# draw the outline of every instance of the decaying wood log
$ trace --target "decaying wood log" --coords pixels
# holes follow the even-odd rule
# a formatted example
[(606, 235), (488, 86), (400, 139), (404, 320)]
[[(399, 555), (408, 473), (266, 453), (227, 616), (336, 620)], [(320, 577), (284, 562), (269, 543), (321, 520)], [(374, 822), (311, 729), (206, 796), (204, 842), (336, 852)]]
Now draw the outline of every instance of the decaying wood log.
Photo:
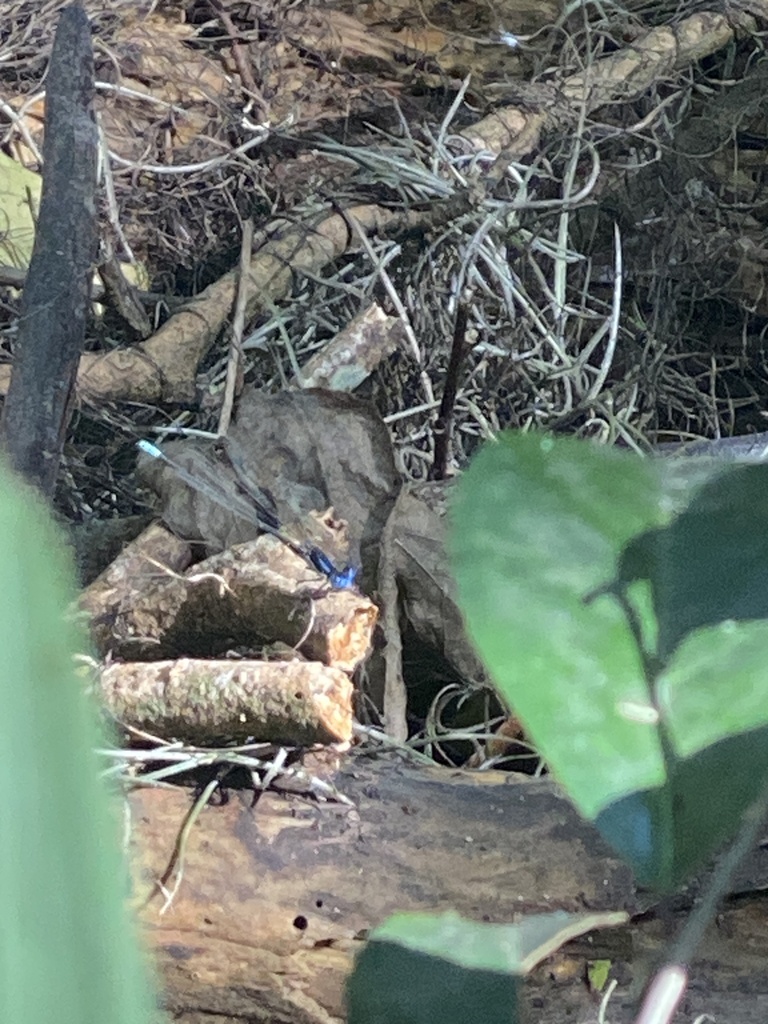
[[(231, 794), (225, 805), (203, 809), (188, 839), (179, 884), (169, 905), (154, 883), (163, 874), (191, 800), (186, 791), (142, 791), (131, 794), (134, 898), (164, 985), (164, 1002), (177, 1021), (257, 1021), (313, 1024), (343, 1021), (343, 982), (367, 931), (396, 910), (444, 911), (452, 908), (475, 920), (510, 921), (518, 914), (556, 910), (648, 912), (653, 900), (636, 890), (629, 872), (549, 781), (521, 781), (496, 773), (473, 774), (367, 762), (357, 756), (333, 779), (355, 806), (315, 803), (295, 795), (265, 792), (254, 806), (251, 794)], [(613, 1022), (630, 1021), (632, 1001), (663, 938), (663, 928), (649, 913), (629, 925), (577, 940), (539, 968), (526, 985), (526, 1001), (539, 1023), (597, 1020), (597, 1001), (584, 980), (588, 960), (607, 958), (619, 986), (608, 1017)], [(768, 993), (767, 927), (763, 908), (743, 897), (712, 930), (692, 971), (686, 1020), (701, 1012), (728, 1011), (722, 1019), (741, 1024), (765, 1019), (766, 1006), (754, 993)], [(768, 882), (767, 855), (746, 867), (742, 884), (750, 889)]]
[[(296, 648), (305, 657), (351, 673), (367, 655), (377, 617), (376, 606), (357, 592), (328, 589), (321, 577), (309, 569), (305, 561), (274, 538), (266, 535), (218, 554), (179, 573), (178, 568), (188, 560), (185, 545), (157, 525), (126, 548), (109, 569), (84, 591), (79, 604), (90, 615), (92, 638), (98, 651), (133, 660), (152, 660), (184, 655), (215, 658), (229, 648), (280, 642)], [(168, 551), (172, 564), (166, 565), (157, 556), (158, 548)]]
[(202, 746), (212, 746), (219, 742), (246, 744), (252, 736), (261, 742), (306, 745), (351, 741), (353, 728), (352, 707), (353, 685), (347, 673), (318, 662), (301, 661), (203, 660), (182, 660), (108, 665), (101, 674), (100, 691), (102, 705), (122, 726)]

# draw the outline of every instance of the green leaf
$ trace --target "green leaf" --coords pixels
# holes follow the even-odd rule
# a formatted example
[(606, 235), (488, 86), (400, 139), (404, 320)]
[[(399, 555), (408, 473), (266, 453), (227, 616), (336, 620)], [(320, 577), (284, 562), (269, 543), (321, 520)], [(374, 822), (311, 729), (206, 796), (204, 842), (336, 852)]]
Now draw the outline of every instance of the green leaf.
[(99, 740), (94, 711), (84, 694), (84, 680), (75, 673), (74, 654), (86, 647), (68, 609), (73, 593), (73, 576), (60, 539), (36, 495), (0, 465), (0, 563), (3, 567), (3, 586), (0, 592), (0, 707), (0, 905), (3, 915), (0, 943), (2, 1020), (31, 1024), (147, 1024), (152, 1004), (134, 935), (123, 906), (128, 883), (127, 868), (118, 855), (118, 823), (109, 812), (106, 793), (98, 778), (94, 749)]
[(709, 861), (715, 851), (733, 836), (747, 807), (759, 796), (765, 785), (765, 768), (768, 757), (768, 728), (764, 727), (744, 734), (728, 737), (683, 760), (672, 763), (665, 785), (656, 789), (627, 795), (602, 810), (594, 822), (602, 835), (631, 865), (639, 883), (663, 891), (673, 891)]
[(452, 549), (459, 594), (469, 630), (500, 691), (522, 721), (553, 772), (562, 781), (585, 816), (594, 817), (601, 808), (626, 793), (659, 785), (664, 781), (663, 757), (655, 730), (637, 721), (631, 709), (647, 705), (649, 696), (642, 660), (622, 609), (613, 596), (594, 597), (610, 580), (616, 580), (619, 552), (635, 536), (663, 521), (668, 509), (656, 463), (574, 440), (515, 435), (483, 449), (460, 482), (453, 509)]
[(692, 464), (672, 467), (577, 442), (515, 436), (483, 450), (461, 482), (455, 507), (452, 543), (460, 596), (470, 631), (496, 683), (553, 770), (581, 810), (632, 865), (641, 882), (671, 889), (703, 864), (736, 827), (744, 811), (761, 791), (768, 765), (768, 466), (713, 469)]
[(438, 916), (426, 914), (397, 914), (374, 931), (358, 959), (347, 986), (348, 1024), (463, 1024), (472, 1019), (488, 1024), (509, 1024), (518, 1020), (517, 999), (521, 977), (564, 943), (595, 928), (624, 924), (628, 917), (625, 913), (576, 915), (560, 912), (531, 916), (514, 925), (485, 924), (464, 920), (453, 912)]
[(609, 979), (612, 963), (607, 958), (588, 962), (587, 969), (587, 977), (589, 984), (591, 990), (597, 992), (603, 991)]
[(768, 617), (768, 464), (756, 464), (737, 467), (706, 482), (679, 516), (664, 528), (652, 530), (633, 540), (622, 555), (619, 576), (623, 582), (644, 578), (650, 583), (659, 629), (657, 657), (664, 663), (680, 642), (695, 629), (729, 620), (748, 620)]

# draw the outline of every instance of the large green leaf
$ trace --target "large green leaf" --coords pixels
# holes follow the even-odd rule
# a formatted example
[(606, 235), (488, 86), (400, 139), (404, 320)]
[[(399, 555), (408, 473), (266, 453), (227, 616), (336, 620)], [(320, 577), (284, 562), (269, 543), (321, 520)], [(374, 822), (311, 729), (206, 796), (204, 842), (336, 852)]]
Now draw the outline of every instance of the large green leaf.
[(98, 779), (94, 751), (98, 738), (94, 709), (85, 699), (83, 680), (75, 674), (74, 654), (85, 646), (67, 608), (73, 595), (73, 576), (59, 537), (37, 497), (0, 464), (0, 564), (3, 568), (0, 610), (0, 904), (4, 921), (0, 930), (0, 1020), (28, 1024), (146, 1024), (153, 1010), (136, 942), (123, 905), (129, 879), (118, 853), (118, 821), (108, 811), (106, 794)]
[(459, 488), (452, 544), (460, 594), (469, 628), (498, 686), (584, 815), (591, 817), (646, 883), (670, 889), (695, 870), (736, 827), (743, 810), (760, 793), (768, 766), (768, 556), (768, 467), (739, 467), (709, 476), (696, 466), (687, 478), (681, 469), (576, 442), (517, 436), (488, 447), (473, 464)]
[(461, 921), (453, 914), (440, 919), (423, 916), (417, 921), (410, 915), (396, 915), (372, 934), (358, 958), (347, 985), (348, 1024), (453, 1024), (476, 1020), (489, 1024), (515, 1024), (518, 1020), (517, 1001), (520, 978), (510, 970), (500, 925), (478, 940), (474, 923)]
[(521, 719), (549, 765), (587, 817), (626, 793), (663, 783), (664, 763), (655, 730), (637, 720), (631, 709), (648, 704), (648, 690), (642, 660), (623, 611), (611, 595), (589, 599), (617, 574), (618, 554), (633, 537), (664, 521), (666, 513), (657, 464), (577, 441), (515, 435), (504, 438), (480, 452), (461, 481), (453, 508), (452, 550), (460, 598), (470, 632), (500, 691)]

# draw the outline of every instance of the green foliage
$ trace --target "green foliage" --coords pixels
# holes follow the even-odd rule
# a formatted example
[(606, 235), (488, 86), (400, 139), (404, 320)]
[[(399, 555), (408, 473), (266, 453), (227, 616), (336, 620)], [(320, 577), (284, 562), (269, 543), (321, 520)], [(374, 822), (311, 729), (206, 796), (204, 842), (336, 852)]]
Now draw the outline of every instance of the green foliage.
[[(518, 1019), (516, 1012), (518, 978), (509, 970), (515, 959), (507, 954), (506, 937), (515, 929), (480, 927), (450, 914), (439, 917), (403, 914), (394, 916), (372, 934), (357, 962), (347, 988), (348, 1024), (463, 1024), (474, 1019), (489, 1024), (514, 1024)], [(511, 949), (518, 946), (512, 935)]]
[(641, 882), (669, 891), (698, 868), (733, 831), (764, 783), (768, 761), (768, 681), (764, 669), (768, 654), (768, 465), (751, 465), (704, 471), (697, 462), (649, 460), (573, 440), (516, 435), (486, 447), (461, 481), (454, 512), (453, 546), (455, 570), (469, 629), (499, 688), (578, 807), (632, 865)]
[(37, 496), (0, 465), (0, 563), (3, 567), (3, 586), (0, 592), (0, 707), (0, 903), (4, 921), (0, 934), (0, 1020), (35, 1024), (147, 1024), (154, 1011), (135, 937), (123, 905), (128, 886), (127, 868), (118, 853), (118, 821), (109, 811), (106, 792), (98, 779), (94, 749), (100, 741), (94, 712), (75, 669), (73, 654), (86, 646), (67, 608), (74, 593), (73, 574), (58, 535)]
[(626, 914), (572, 914), (562, 911), (531, 916), (511, 925), (485, 924), (464, 920), (456, 914), (396, 914), (374, 931), (358, 959), (347, 989), (348, 1024), (463, 1024), (474, 1020), (489, 1024), (514, 1024), (519, 1020), (517, 996), (522, 977), (563, 943), (599, 925), (613, 925), (626, 922)]
[[(634, 538), (620, 556), (618, 580), (623, 584), (642, 578), (650, 584), (659, 631), (657, 657), (666, 664), (678, 644), (692, 631), (729, 620), (741, 621), (768, 618), (768, 588), (765, 583), (768, 564), (768, 466), (761, 464), (742, 466), (717, 475), (695, 491), (688, 506), (666, 526)], [(714, 653), (720, 643), (718, 639), (711, 649)]]

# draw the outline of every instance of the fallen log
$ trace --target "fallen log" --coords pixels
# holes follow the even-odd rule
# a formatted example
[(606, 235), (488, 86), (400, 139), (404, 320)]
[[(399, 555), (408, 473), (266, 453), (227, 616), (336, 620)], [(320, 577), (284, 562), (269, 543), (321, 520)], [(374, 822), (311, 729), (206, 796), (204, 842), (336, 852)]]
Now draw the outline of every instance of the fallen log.
[[(622, 910), (636, 917), (630, 924), (576, 940), (541, 966), (527, 982), (525, 1000), (539, 1022), (596, 1019), (598, 999), (586, 982), (588, 961), (607, 959), (620, 987), (608, 1015), (611, 1022), (632, 1020), (632, 1002), (666, 933), (651, 911), (653, 899), (637, 890), (629, 872), (549, 780), (524, 780), (499, 773), (471, 773), (368, 761), (356, 754), (332, 779), (353, 804), (317, 803), (300, 794), (232, 792), (222, 805), (205, 807), (189, 833), (172, 899), (170, 883), (158, 888), (192, 801), (184, 789), (135, 791), (131, 796), (134, 899), (163, 984), (163, 1003), (177, 1021), (259, 1021), (317, 1024), (344, 1020), (343, 984), (368, 931), (396, 910), (441, 912), (452, 908), (473, 919), (503, 922), (528, 913), (563, 910), (579, 913)], [(727, 1011), (727, 1020), (746, 1024), (759, 1019), (755, 991), (768, 992), (768, 964), (758, 951), (766, 948), (766, 923), (756, 903), (742, 899), (722, 915), (692, 969), (693, 982), (688, 998), (690, 1013)], [(748, 892), (768, 883), (768, 857), (763, 853), (745, 868), (742, 884)]]

